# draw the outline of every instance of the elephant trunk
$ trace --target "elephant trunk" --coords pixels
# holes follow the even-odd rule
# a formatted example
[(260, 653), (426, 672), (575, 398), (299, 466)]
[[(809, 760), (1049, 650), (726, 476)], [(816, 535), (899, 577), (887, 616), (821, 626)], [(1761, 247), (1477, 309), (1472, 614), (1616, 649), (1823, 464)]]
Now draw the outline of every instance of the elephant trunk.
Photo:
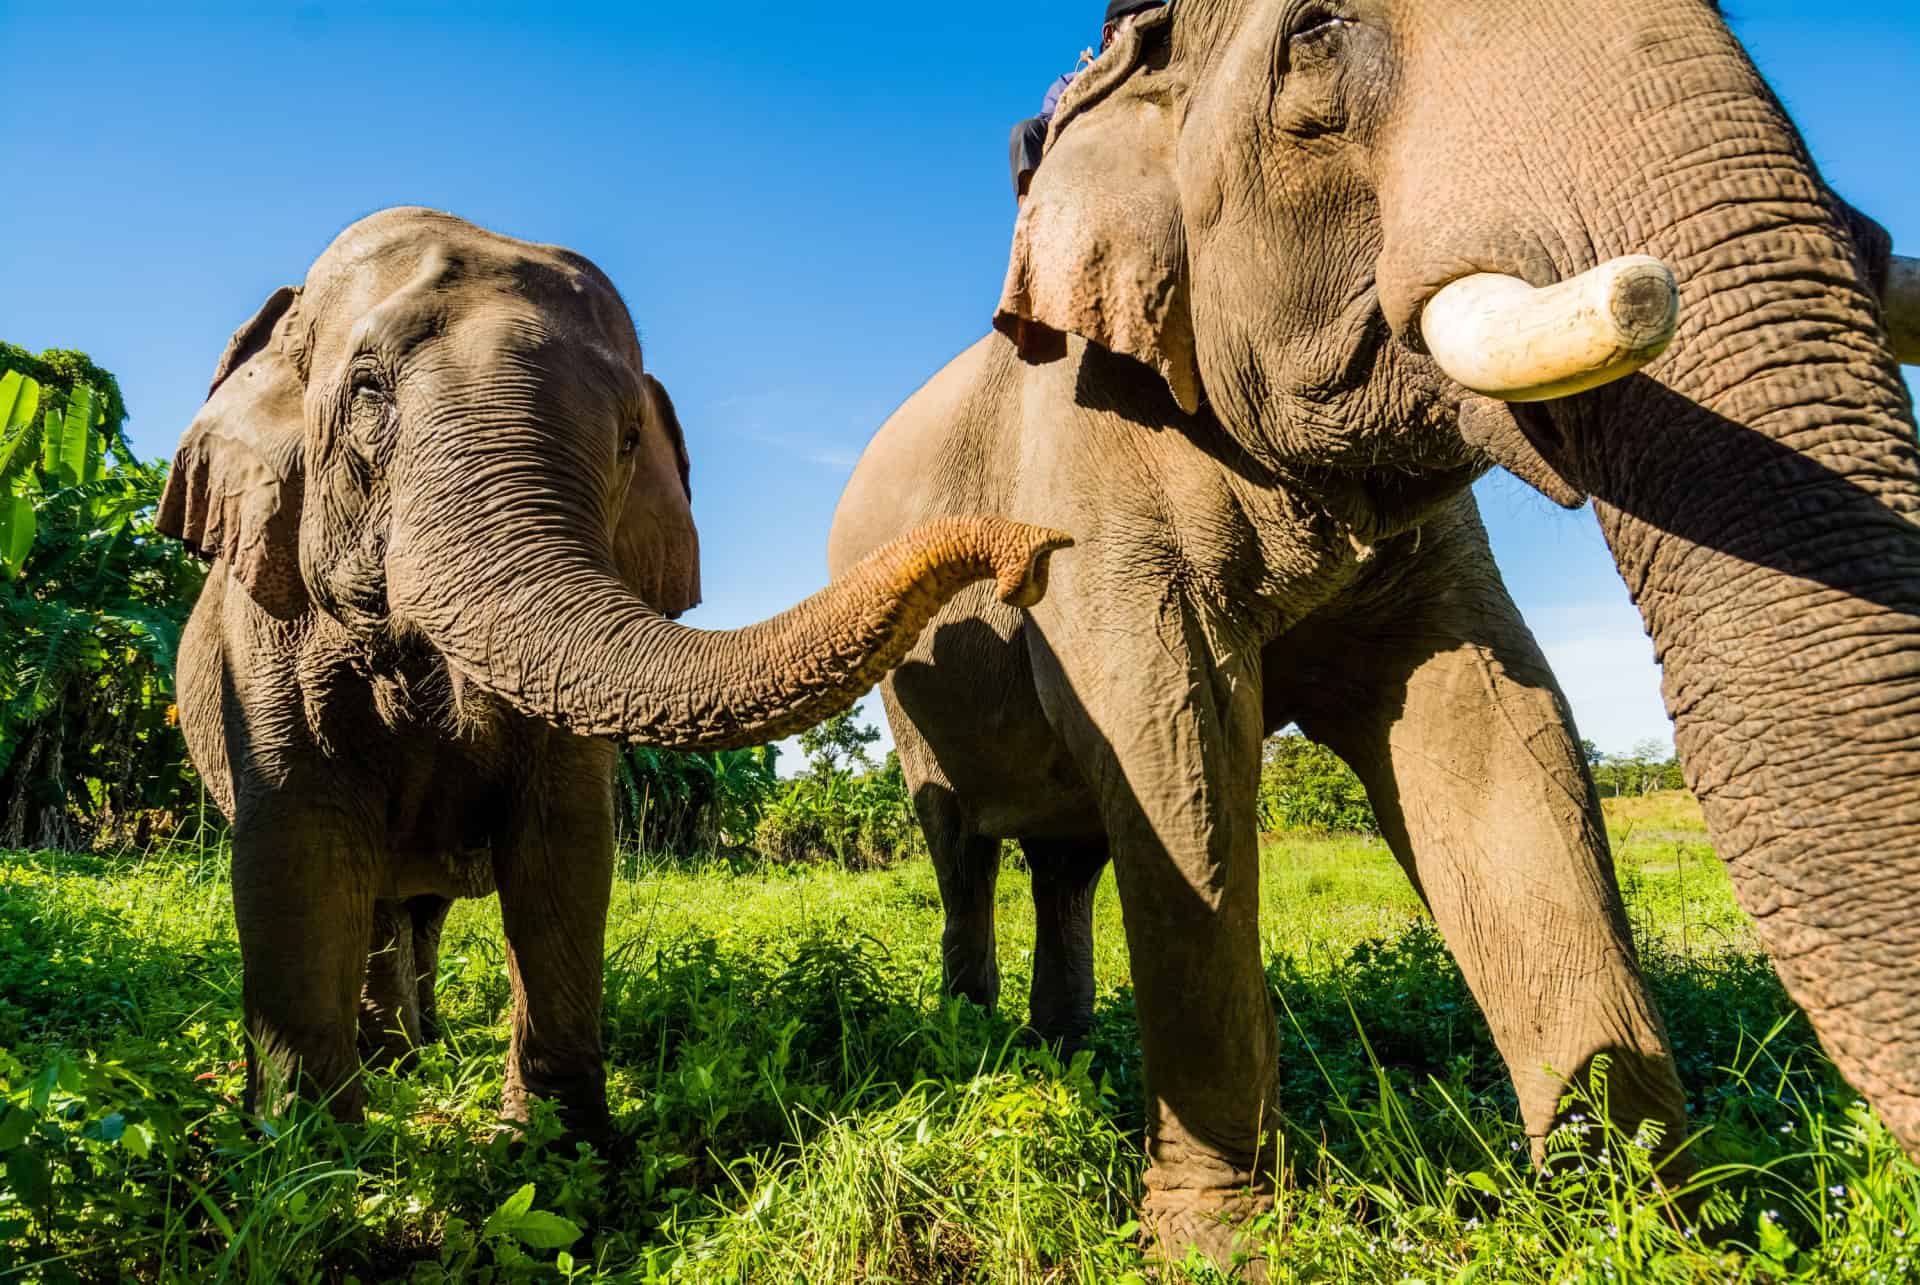
[(1815, 219), (1787, 237), (1776, 227), (1713, 255), (1748, 265), (1739, 300), (1708, 297), (1713, 271), (1702, 255), (1680, 264), (1688, 323), (1661, 378), (1623, 384), (1612, 412), (1592, 423), (1579, 473), (1593, 489), (1600, 523), (1662, 660), (1665, 696), (1689, 784), (1701, 799), (1715, 844), (1789, 992), (1806, 1009), (1828, 1050), (1911, 1152), (1920, 1155), (1920, 529), (1920, 471), (1913, 419), (1892, 361), (1875, 343), (1874, 307), (1838, 231)]
[(446, 506), (423, 505), (418, 523), (396, 506), (395, 538), (386, 560), (395, 622), (424, 635), (455, 669), (522, 712), (579, 734), (615, 736), (682, 750), (739, 748), (794, 734), (849, 706), (904, 657), (926, 624), (957, 591), (981, 579), (994, 580), (1003, 601), (1029, 606), (1044, 594), (1048, 556), (1071, 542), (1062, 534), (994, 518), (952, 518), (925, 525), (874, 552), (835, 584), (770, 620), (736, 630), (702, 631), (675, 624), (634, 593), (615, 573), (603, 543), (572, 532), (566, 519), (549, 518), (536, 538), (510, 548), (499, 533), (515, 525), (469, 501), (465, 519), (446, 516)]
[[(1381, 304), (1401, 334), (1447, 283), (1480, 271), (1520, 277), (1535, 287), (1571, 280), (1617, 255), (1652, 255), (1672, 269), (1680, 289), (1680, 324), (1668, 352), (1640, 373), (1589, 393), (1505, 412), (1548, 473), (1592, 496), (1607, 541), (1655, 643), (1687, 781), (1702, 800), (1711, 834), (1781, 976), (1843, 1072), (1865, 1093), (1909, 1151), (1920, 1156), (1920, 529), (1920, 469), (1912, 411), (1870, 283), (1876, 274), (1789, 121), (1718, 16), (1706, 6), (1636, 4), (1543, 8), (1540, 22), (1486, 28), (1475, 55), (1488, 92), (1462, 100), (1452, 58), (1411, 63), (1403, 95), (1458, 104), (1431, 130), (1406, 117), (1388, 141), (1398, 158), (1382, 170)], [(1544, 93), (1537, 70), (1550, 57), (1590, 71)], [(1429, 158), (1470, 156), (1473, 166), (1434, 165)]]

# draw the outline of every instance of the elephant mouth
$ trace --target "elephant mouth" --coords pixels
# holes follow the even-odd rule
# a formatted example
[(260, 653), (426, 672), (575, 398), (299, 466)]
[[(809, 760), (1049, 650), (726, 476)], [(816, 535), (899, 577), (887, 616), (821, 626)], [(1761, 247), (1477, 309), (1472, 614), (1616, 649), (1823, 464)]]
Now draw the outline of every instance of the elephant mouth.
[(1525, 440), (1550, 464), (1557, 464), (1563, 456), (1567, 443), (1557, 424), (1553, 407), (1546, 403), (1510, 403), (1508, 408)]
[(1572, 477), (1567, 466), (1568, 442), (1558, 417), (1593, 395), (1581, 393), (1569, 403), (1517, 403), (1470, 395), (1459, 408), (1459, 427), (1463, 440), (1562, 508), (1578, 509), (1588, 501), (1588, 488)]

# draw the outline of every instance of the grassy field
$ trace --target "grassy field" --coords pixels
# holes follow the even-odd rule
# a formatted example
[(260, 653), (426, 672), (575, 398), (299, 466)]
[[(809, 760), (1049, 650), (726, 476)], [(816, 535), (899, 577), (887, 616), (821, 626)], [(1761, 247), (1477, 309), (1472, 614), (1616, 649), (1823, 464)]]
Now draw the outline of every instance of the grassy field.
[[(1110, 876), (1099, 900), (1099, 1019), (1093, 1051), (1065, 1067), (1019, 1040), (1032, 928), (1024, 874), (1010, 868), (1000, 884), (1005, 1011), (997, 1016), (938, 996), (938, 893), (924, 861), (865, 875), (829, 869), (632, 868), (618, 882), (608, 956), (607, 1037), (620, 1152), (609, 1159), (558, 1144), (544, 1119), (526, 1144), (493, 1132), (509, 994), (496, 908), (484, 902), (456, 909), (442, 959), (442, 1014), (450, 1036), (406, 1076), (372, 1076), (368, 1124), (345, 1130), (311, 1114), (270, 1129), (239, 1114), (238, 968), (222, 854), (177, 851), (122, 858), (0, 853), (0, 1278), (222, 1280), (1120, 1281), (1156, 1279), (1136, 1245), (1140, 1086), (1128, 972)], [(1920, 1279), (1908, 1242), (1920, 1222), (1920, 1174), (1827, 1063), (1756, 949), (1689, 799), (1662, 796), (1608, 804), (1633, 920), (1682, 1062), (1703, 1167), (1697, 1188), (1675, 1199), (1652, 1184), (1634, 1139), (1588, 1136), (1589, 1160), (1530, 1172), (1509, 1088), (1480, 1016), (1398, 869), (1376, 841), (1289, 837), (1264, 854), (1263, 926), (1282, 1033), (1284, 1155), (1279, 1206), (1262, 1226), (1274, 1280), (1367, 1282), (1906, 1281)], [(1196, 1268), (1160, 1279), (1218, 1279)]]

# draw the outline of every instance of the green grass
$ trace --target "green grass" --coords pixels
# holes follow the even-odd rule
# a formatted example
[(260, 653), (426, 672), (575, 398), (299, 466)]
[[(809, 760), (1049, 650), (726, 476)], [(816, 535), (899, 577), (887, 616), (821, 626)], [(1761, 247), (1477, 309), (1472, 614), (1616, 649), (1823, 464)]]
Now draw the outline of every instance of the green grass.
[[(1110, 876), (1098, 900), (1100, 997), (1092, 1051), (1065, 1067), (1019, 1040), (1032, 931), (1025, 875), (1009, 867), (1000, 891), (1005, 1010), (997, 1016), (938, 996), (938, 892), (924, 861), (861, 875), (830, 869), (637, 868), (617, 883), (609, 944), (606, 1032), (619, 1151), (609, 1159), (561, 1145), (543, 1116), (525, 1145), (493, 1131), (509, 995), (496, 907), (470, 902), (455, 910), (443, 948), (441, 1005), (449, 1037), (406, 1076), (372, 1075), (368, 1123), (347, 1130), (312, 1112), (269, 1129), (239, 1114), (238, 966), (222, 855), (175, 851), (134, 858), (0, 854), (0, 1277), (58, 1280), (1114, 1281), (1155, 1278), (1138, 1249), (1140, 1082), (1126, 961)], [(1265, 850), (1262, 921), (1282, 1030), (1283, 1171), (1280, 1203), (1260, 1227), (1276, 1280), (1389, 1282), (1908, 1281), (1920, 1276), (1906, 1243), (1920, 1222), (1920, 1175), (1828, 1065), (1756, 949), (1690, 800), (1657, 797), (1610, 804), (1622, 882), (1686, 1080), (1703, 1168), (1695, 1191), (1669, 1197), (1649, 1179), (1640, 1140), (1589, 1134), (1587, 1157), (1531, 1172), (1502, 1066), (1459, 976), (1386, 850), (1368, 839), (1286, 837)], [(1161, 1279), (1218, 1279), (1197, 1268)]]

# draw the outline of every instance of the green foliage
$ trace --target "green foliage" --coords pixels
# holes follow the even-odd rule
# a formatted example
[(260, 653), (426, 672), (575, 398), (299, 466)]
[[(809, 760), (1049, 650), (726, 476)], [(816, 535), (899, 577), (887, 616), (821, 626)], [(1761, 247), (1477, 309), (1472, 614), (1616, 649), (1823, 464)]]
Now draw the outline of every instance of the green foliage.
[(1659, 791), (1673, 791), (1686, 789), (1681, 766), (1671, 749), (1654, 740), (1642, 740), (1626, 753), (1603, 754), (1590, 742), (1583, 743), (1596, 784), (1602, 797), (1644, 797)]
[(1258, 801), (1261, 830), (1270, 833), (1297, 831), (1321, 833), (1345, 832), (1375, 834), (1380, 830), (1363, 784), (1349, 766), (1331, 751), (1294, 731), (1271, 738), (1264, 748)]
[[(767, 807), (755, 840), (763, 856), (786, 863), (828, 860), (852, 870), (882, 867), (921, 847), (923, 842), (897, 755), (891, 752), (882, 768), (858, 774), (837, 765), (834, 756), (816, 752), (813, 772), (785, 784), (777, 797)], [(872, 734), (862, 745), (877, 739), (877, 730)]]
[(19, 346), (0, 341), (0, 370), (17, 372), (45, 388), (65, 391), (80, 387), (91, 389), (99, 400), (103, 421), (110, 429), (119, 450), (130, 454), (121, 435), (128, 413), (117, 379), (110, 373), (94, 364), (87, 354), (71, 350), (46, 350), (36, 356)]
[[(0, 1159), (0, 1279), (75, 1280), (806, 1282), (1220, 1282), (1214, 1271), (1150, 1268), (1137, 1241), (1142, 1091), (1128, 967), (1111, 878), (1096, 896), (1097, 1008), (1090, 1053), (1068, 1066), (1022, 1044), (1015, 1015), (940, 999), (938, 888), (925, 861), (857, 874), (835, 867), (655, 866), (616, 881), (610, 920), (605, 1028), (618, 1148), (611, 1158), (561, 1142), (551, 1111), (538, 1110), (523, 1142), (494, 1131), (511, 993), (495, 904), (461, 902), (443, 940), (440, 1015), (449, 1035), (410, 1074), (370, 1073), (368, 1122), (347, 1129), (309, 1111), (267, 1126), (239, 1112), (239, 971), (223, 851), (210, 849), (121, 857), (0, 853)], [(1886, 1283), (1914, 1280), (1920, 1172), (1839, 1078), (1760, 954), (1685, 796), (1608, 801), (1640, 949), (1691, 1096), (1698, 1175), (1673, 1191), (1651, 1180), (1646, 1142), (1604, 1124), (1605, 1078), (1580, 1083), (1545, 1172), (1534, 1171), (1503, 1065), (1462, 978), (1381, 843), (1355, 838), (1290, 837), (1263, 854), (1261, 923), (1270, 989), (1280, 1017), (1281, 1203), (1257, 1228), (1276, 1280), (1301, 1282)], [(1034, 931), (1025, 872), (1010, 866), (998, 891), (1006, 994), (1024, 996)], [(1675, 844), (1700, 857), (1676, 870)]]
[(9, 344), (0, 349), (0, 580), (0, 839), (75, 846), (159, 809), (183, 814), (196, 791), (172, 717), (172, 674), (179, 635), (203, 574), (186, 550), (151, 528), (165, 475), (132, 455), (121, 427), (125, 412), (116, 382), (78, 353), (52, 351), (33, 359)]
[(827, 776), (844, 765), (849, 770), (856, 766), (871, 770), (872, 764), (866, 749), (879, 741), (879, 728), (856, 722), (857, 710), (850, 708), (799, 734), (798, 739), (802, 752), (808, 756), (810, 772), (816, 776)]
[(752, 839), (766, 809), (780, 787), (776, 769), (778, 750), (773, 746), (731, 751), (681, 753), (629, 745), (620, 752), (617, 771), (620, 824), (624, 843), (649, 853), (689, 858), (747, 844)]

